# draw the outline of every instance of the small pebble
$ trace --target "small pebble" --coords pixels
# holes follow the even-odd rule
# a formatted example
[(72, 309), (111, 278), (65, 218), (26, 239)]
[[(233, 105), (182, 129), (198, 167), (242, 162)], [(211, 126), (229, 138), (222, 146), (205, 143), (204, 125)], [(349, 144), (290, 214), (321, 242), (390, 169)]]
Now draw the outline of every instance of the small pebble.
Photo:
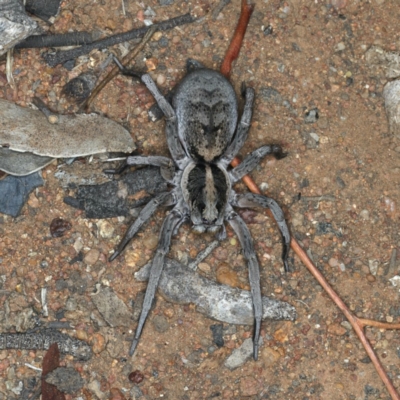
[(100, 256), (100, 251), (96, 249), (90, 249), (85, 255), (83, 261), (88, 265), (94, 265), (98, 260)]
[(281, 356), (279, 352), (275, 350), (270, 347), (267, 347), (262, 349), (261, 353), (261, 357), (260, 357), (266, 367), (270, 367), (271, 366), (277, 362)]
[(166, 77), (164, 75), (160, 74), (159, 74), (156, 79), (156, 83), (161, 86), (165, 83), (166, 79)]
[(104, 351), (106, 346), (106, 344), (104, 336), (99, 333), (94, 333), (91, 339), (92, 349), (92, 350), (94, 354), (98, 354)]
[(102, 238), (111, 238), (113, 235), (114, 231), (114, 227), (109, 222), (105, 220), (101, 220), (96, 224), (99, 230), (99, 233)]
[(336, 49), (338, 51), (342, 51), (346, 48), (344, 43), (342, 42), (341, 42), (337, 44)]
[(223, 347), (224, 346), (223, 331), (223, 325), (221, 324), (215, 324), (210, 326), (210, 330), (212, 331), (213, 341), (214, 344), (219, 348)]
[(167, 320), (164, 316), (160, 315), (158, 315), (153, 318), (152, 322), (156, 331), (160, 333), (166, 332), (169, 328), (169, 324)]
[(150, 235), (146, 237), (145, 238), (143, 241), (144, 246), (149, 250), (153, 250), (157, 247), (158, 243), (159, 240), (157, 235)]
[(138, 370), (135, 370), (129, 374), (128, 379), (132, 382), (137, 384), (141, 383), (144, 379), (144, 375)]
[(112, 400), (126, 400), (126, 399), (122, 392), (117, 388), (111, 388), (110, 391), (110, 395), (109, 399)]
[(346, 328), (340, 325), (336, 324), (332, 324), (328, 326), (328, 332), (332, 334), (337, 336), (341, 336), (348, 332), (347, 331)]
[(199, 263), (198, 265), (198, 269), (202, 271), (207, 273), (211, 271), (211, 268), (209, 264), (202, 262), (204, 263)]
[(375, 275), (374, 277), (372, 274), (368, 274), (367, 277), (366, 277), (369, 282), (371, 282), (371, 283), (376, 281)]
[(337, 259), (335, 258), (330, 258), (328, 262), (329, 266), (333, 267), (337, 267), (339, 263)]
[(61, 218), (57, 218), (53, 219), (50, 225), (50, 232), (52, 237), (55, 238), (64, 236), (67, 231), (70, 230), (72, 226), (71, 223)]
[(237, 273), (233, 270), (230, 267), (227, 263), (220, 263), (217, 268), (216, 273), (216, 278), (217, 282), (233, 287), (240, 287), (241, 284), (238, 277)]

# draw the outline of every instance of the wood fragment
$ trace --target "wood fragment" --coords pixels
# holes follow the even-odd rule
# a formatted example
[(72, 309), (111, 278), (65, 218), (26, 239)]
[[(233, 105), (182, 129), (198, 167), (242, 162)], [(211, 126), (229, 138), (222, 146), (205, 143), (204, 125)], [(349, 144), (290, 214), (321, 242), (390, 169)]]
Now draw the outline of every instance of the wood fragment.
[[(101, 49), (130, 40), (144, 37), (144, 36), (151, 27), (145, 26), (144, 27), (119, 34), (113, 35), (103, 39), (98, 40), (90, 44), (74, 49), (64, 51), (48, 52), (42, 55), (49, 66), (54, 67), (67, 61), (89, 53), (90, 52), (95, 49)], [(155, 24), (156, 29), (162, 31), (169, 30), (177, 26), (178, 26), (196, 21), (189, 13)]]

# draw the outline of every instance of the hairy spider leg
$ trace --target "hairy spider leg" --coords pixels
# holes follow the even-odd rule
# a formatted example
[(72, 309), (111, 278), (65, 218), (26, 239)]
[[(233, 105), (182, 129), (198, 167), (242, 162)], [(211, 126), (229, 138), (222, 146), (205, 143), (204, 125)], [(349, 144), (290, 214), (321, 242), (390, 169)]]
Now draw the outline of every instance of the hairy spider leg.
[(143, 225), (144, 223), (148, 221), (155, 212), (159, 206), (165, 203), (169, 200), (171, 201), (173, 197), (170, 192), (165, 192), (160, 194), (159, 194), (149, 201), (146, 205), (141, 211), (136, 219), (125, 234), (122, 240), (115, 251), (109, 259), (110, 262), (114, 260), (120, 254), (128, 243), (130, 241)]
[(172, 236), (176, 228), (180, 223), (184, 217), (179, 211), (172, 210), (165, 219), (160, 232), (158, 245), (155, 256), (152, 262), (148, 284), (147, 286), (143, 305), (135, 335), (130, 348), (129, 354), (132, 356), (136, 348), (145, 322), (151, 307), (162, 271), (164, 263), (164, 260), (169, 251)]
[(248, 87), (244, 89), (245, 97), (245, 103), (242, 115), (239, 123), (236, 129), (236, 133), (232, 141), (224, 152), (224, 155), (221, 160), (227, 167), (234, 157), (235, 157), (242, 147), (247, 138), (248, 132), (250, 127), (252, 115), (252, 110), (254, 101), (255, 93), (253, 88)]
[(124, 67), (118, 59), (114, 56), (114, 60), (123, 75), (129, 76), (140, 79), (151, 93), (156, 101), (159, 107), (165, 116), (166, 118), (166, 127), (165, 127), (168, 146), (172, 157), (176, 164), (180, 167), (180, 161), (186, 158), (186, 154), (182, 145), (179, 139), (175, 112), (171, 105), (167, 100), (160, 92), (156, 84), (149, 74), (141, 74), (140, 72)]
[(275, 200), (266, 196), (250, 193), (245, 193), (247, 194), (236, 195), (235, 202), (234, 200), (233, 205), (241, 208), (246, 207), (252, 208), (253, 207), (258, 207), (269, 208), (280, 230), (283, 240), (283, 251), (282, 258), (284, 265), (285, 272), (289, 272), (290, 270), (288, 263), (288, 256), (290, 245), (291, 238), (289, 229), (286, 223), (283, 211)]
[(170, 152), (175, 163), (181, 168), (183, 167), (183, 163), (187, 161), (187, 155), (180, 141), (178, 133), (177, 120), (175, 112), (171, 105), (159, 91), (155, 83), (152, 79), (150, 75), (146, 74), (142, 76), (142, 81), (146, 86), (153, 96), (166, 118), (166, 128), (165, 126), (167, 142)]
[(159, 156), (128, 156), (121, 166), (116, 169), (107, 169), (103, 170), (104, 173), (109, 174), (121, 174), (128, 166), (143, 165), (149, 165), (164, 168), (170, 168), (174, 166), (173, 162), (170, 158)]
[(286, 154), (282, 152), (281, 146), (277, 145), (264, 145), (247, 155), (243, 161), (239, 165), (229, 172), (232, 183), (235, 183), (243, 177), (252, 171), (267, 154), (272, 154), (278, 159), (285, 158)]
[(227, 219), (233, 229), (238, 237), (242, 247), (244, 256), (247, 259), (249, 272), (249, 280), (253, 302), (255, 324), (253, 342), (253, 356), (256, 361), (258, 358), (258, 351), (263, 310), (262, 309), (262, 300), (260, 284), (260, 277), (259, 266), (253, 244), (253, 241), (249, 230), (242, 218), (231, 209), (229, 212)]

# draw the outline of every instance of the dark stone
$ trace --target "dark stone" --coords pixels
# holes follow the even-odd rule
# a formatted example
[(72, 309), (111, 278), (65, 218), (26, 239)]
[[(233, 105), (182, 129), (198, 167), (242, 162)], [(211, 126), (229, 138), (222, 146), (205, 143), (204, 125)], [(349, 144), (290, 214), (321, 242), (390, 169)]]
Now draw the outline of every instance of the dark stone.
[(159, 39), (158, 44), (158, 46), (162, 48), (164, 48), (168, 47), (168, 42), (169, 44), (168, 38), (164, 36), (163, 36)]
[(213, 341), (216, 345), (219, 348), (223, 346), (224, 345), (223, 332), (223, 325), (221, 324), (214, 324), (216, 325), (211, 325), (210, 328), (212, 332), (213, 337)]
[(55, 386), (62, 392), (72, 394), (76, 392), (81, 389), (84, 385), (84, 381), (78, 372), (74, 368), (66, 367), (60, 367), (46, 375), (46, 382)]

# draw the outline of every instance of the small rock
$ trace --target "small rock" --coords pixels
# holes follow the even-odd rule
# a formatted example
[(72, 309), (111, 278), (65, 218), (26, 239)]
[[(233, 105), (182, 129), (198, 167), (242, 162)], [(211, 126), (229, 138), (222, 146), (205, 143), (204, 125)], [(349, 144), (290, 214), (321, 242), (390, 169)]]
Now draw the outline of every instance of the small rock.
[[(249, 359), (253, 356), (253, 341), (251, 338), (247, 338), (242, 344), (239, 348), (235, 349), (229, 357), (225, 360), (224, 364), (228, 369), (233, 370), (241, 366)], [(260, 342), (261, 345), (261, 339)]]
[(98, 260), (100, 256), (100, 251), (96, 249), (90, 249), (85, 255), (83, 261), (88, 265), (94, 265)]
[(369, 270), (372, 275), (375, 276), (377, 275), (377, 271), (378, 271), (379, 264), (378, 260), (368, 260), (369, 266)]
[(33, 193), (29, 196), (28, 205), (33, 208), (38, 208), (40, 205), (39, 201), (36, 196)]
[(332, 334), (337, 336), (341, 336), (348, 332), (347, 331), (346, 328), (340, 325), (336, 324), (332, 324), (328, 326), (328, 332)]
[(106, 346), (106, 344), (104, 336), (99, 333), (94, 333), (91, 339), (92, 350), (94, 354), (98, 354), (104, 351)]
[(283, 343), (287, 341), (288, 341), (288, 333), (283, 329), (278, 329), (278, 330), (274, 332), (274, 339), (278, 342)]
[(336, 51), (343, 51), (346, 47), (344, 43), (343, 42), (339, 42), (341, 43), (338, 43), (336, 47)]
[(369, 211), (365, 209), (363, 209), (360, 213), (360, 217), (364, 220), (369, 220)]
[(96, 224), (99, 230), (99, 233), (102, 238), (111, 238), (113, 235), (114, 231), (114, 227), (109, 222), (105, 220), (101, 220)]
[(316, 108), (312, 109), (305, 114), (304, 121), (306, 123), (315, 123), (318, 119), (319, 117), (318, 110), (319, 109)]
[(72, 225), (67, 221), (61, 218), (57, 218), (53, 219), (50, 225), (50, 232), (52, 237), (55, 238), (64, 236), (67, 231), (71, 229)]
[(217, 346), (219, 348), (223, 346), (224, 346), (223, 331), (223, 325), (221, 324), (210, 325), (210, 330), (212, 331), (213, 339), (213, 341)]
[(100, 287), (97, 293), (92, 295), (92, 300), (95, 305), (102, 316), (107, 322), (112, 327), (120, 326), (129, 327), (132, 316), (132, 313), (121, 299), (115, 294), (111, 288), (107, 287)]
[(156, 79), (156, 83), (161, 86), (166, 82), (166, 78), (163, 74), (159, 74)]
[(92, 380), (88, 385), (88, 389), (94, 393), (100, 400), (102, 400), (106, 399), (106, 397), (105, 393), (100, 390), (100, 385), (99, 381), (95, 380)]
[(88, 341), (88, 336), (87, 332), (81, 329), (77, 329), (76, 331), (76, 335), (77, 339), (85, 341)]
[(126, 400), (126, 399), (122, 392), (117, 388), (111, 388), (110, 391), (110, 395), (109, 399), (112, 400)]
[(227, 263), (220, 263), (217, 268), (216, 273), (216, 278), (217, 282), (233, 287), (240, 287), (241, 285), (237, 274), (235, 271), (231, 269)]
[(163, 36), (162, 36), (158, 42), (159, 47), (164, 48), (168, 47), (168, 43), (169, 41), (167, 37)]
[(198, 269), (206, 273), (210, 272), (211, 270), (211, 268), (209, 264), (203, 262), (198, 264)]
[(157, 332), (161, 333), (166, 332), (169, 328), (169, 324), (167, 320), (164, 316), (160, 315), (158, 315), (154, 317), (152, 321), (154, 327)]
[(141, 383), (144, 379), (144, 375), (139, 370), (135, 370), (129, 374), (128, 379), (132, 382), (137, 384)]
[(389, 278), (389, 280), (394, 287), (400, 287), (400, 276), (398, 275), (393, 276), (390, 280)]
[(279, 352), (275, 350), (270, 347), (267, 347), (261, 350), (261, 359), (266, 367), (270, 367), (271, 366), (277, 362), (281, 356)]
[(330, 258), (328, 262), (329, 266), (333, 267), (337, 267), (339, 263), (337, 259), (335, 258)]
[(81, 389), (84, 385), (84, 381), (78, 371), (73, 368), (67, 367), (58, 367), (47, 375), (45, 379), (47, 383), (51, 384), (57, 387), (58, 390), (65, 393), (72, 394), (76, 392)]

